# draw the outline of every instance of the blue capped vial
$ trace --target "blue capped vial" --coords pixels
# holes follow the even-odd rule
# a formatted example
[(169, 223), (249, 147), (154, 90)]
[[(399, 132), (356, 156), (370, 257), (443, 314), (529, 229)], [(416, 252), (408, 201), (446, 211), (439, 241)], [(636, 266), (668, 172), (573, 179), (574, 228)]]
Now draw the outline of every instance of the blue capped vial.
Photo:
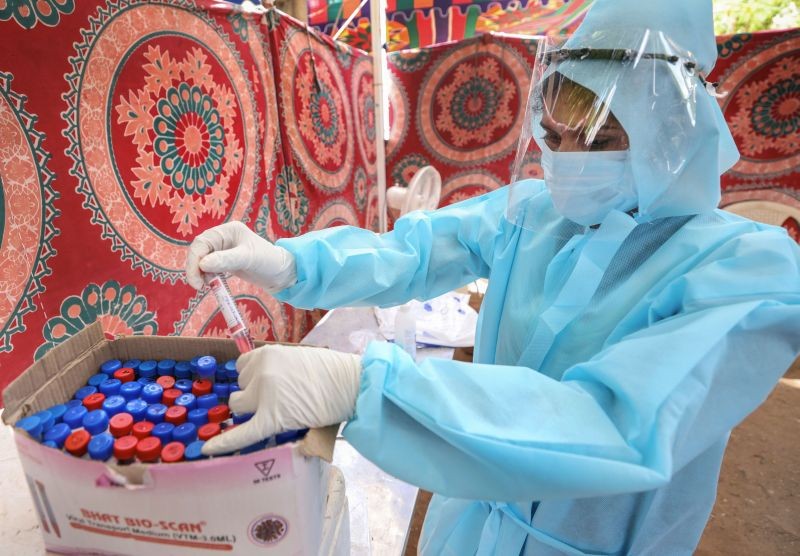
[(155, 424), (163, 422), (165, 415), (167, 411), (167, 406), (159, 403), (148, 405), (146, 412), (145, 413), (145, 420), (149, 421)]
[(83, 418), (88, 412), (87, 408), (82, 405), (79, 405), (68, 408), (61, 420), (68, 425), (71, 429), (75, 429), (81, 427)]
[(103, 432), (105, 432), (108, 427), (109, 422), (109, 418), (106, 412), (101, 409), (88, 412), (83, 418), (82, 421), (83, 428), (92, 435), (97, 435)]
[(138, 382), (135, 381), (122, 384), (120, 388), (120, 393), (125, 399), (129, 401), (138, 398), (141, 394), (143, 386)]
[(191, 379), (192, 375), (192, 367), (188, 361), (180, 361), (175, 364), (174, 371), (174, 375), (176, 379)]
[(138, 369), (138, 375), (139, 377), (156, 379), (157, 373), (157, 363), (154, 359), (141, 362)]
[(246, 422), (252, 418), (253, 414), (254, 413), (246, 413), (242, 414), (233, 414), (232, 419), (233, 419), (233, 423), (237, 425)]
[(238, 374), (236, 366), (236, 360), (227, 360), (224, 366), (225, 371), (229, 380), (233, 380), (234, 381), (238, 379)]
[(151, 435), (160, 439), (163, 446), (167, 444), (173, 440), (173, 433), (175, 426), (171, 423), (166, 422), (162, 422), (155, 425), (151, 431)]
[(213, 356), (208, 355), (197, 358), (197, 370), (198, 374), (202, 377), (207, 378), (215, 374), (217, 369), (217, 364), (216, 360)]
[(66, 404), (60, 404), (49, 407), (47, 410), (52, 414), (54, 418), (54, 422), (57, 423), (61, 422), (62, 418), (68, 407)]
[(98, 373), (92, 376), (87, 380), (87, 385), (97, 387), (104, 382), (109, 379), (109, 375), (102, 373)]
[(193, 423), (185, 422), (175, 427), (173, 431), (173, 440), (187, 445), (197, 440), (197, 427)]
[(152, 383), (143, 386), (141, 394), (141, 398), (147, 402), (151, 404), (156, 404), (162, 402), (163, 391), (163, 387), (156, 383)]
[(108, 379), (99, 385), (99, 391), (107, 397), (116, 395), (120, 394), (122, 383), (119, 379), (113, 378), (112, 379)]
[(67, 437), (71, 434), (72, 430), (68, 424), (62, 422), (55, 425), (46, 432), (43, 437), (45, 441), (52, 441), (57, 447), (61, 448), (63, 445)]
[(103, 461), (109, 460), (113, 452), (114, 438), (110, 433), (102, 433), (94, 436), (89, 442), (88, 447), (88, 451), (91, 459)]
[(194, 394), (188, 393), (184, 393), (175, 400), (175, 405), (184, 406), (189, 410), (197, 407), (196, 398)]
[(38, 417), (32, 415), (19, 420), (15, 423), (15, 427), (25, 431), (33, 438), (37, 440), (41, 440), (42, 432), (42, 420)]
[(143, 400), (139, 399), (135, 399), (127, 402), (125, 407), (127, 413), (131, 414), (135, 422), (143, 420), (145, 417), (146, 410), (148, 409), (148, 404)]
[(137, 359), (132, 359), (123, 362), (123, 368), (130, 368), (134, 369), (134, 371), (138, 370), (139, 365), (141, 364), (141, 360)]
[(224, 383), (215, 383), (213, 386), (213, 393), (217, 395), (220, 400), (227, 400), (229, 393), (229, 385)]
[(176, 365), (176, 361), (171, 359), (165, 359), (158, 362), (157, 367), (157, 374), (160, 376), (174, 376), (174, 369)]
[(205, 394), (197, 397), (197, 408), (208, 409), (220, 404), (219, 400), (217, 395), (213, 393), (209, 394)]
[(222, 367), (218, 367), (215, 373), (215, 378), (214, 378), (216, 383), (226, 383), (228, 382), (228, 378), (225, 369)]
[(101, 366), (99, 370), (107, 375), (111, 375), (122, 367), (122, 362), (117, 359), (113, 359), (104, 362)]
[(82, 404), (82, 400), (79, 400), (74, 398), (70, 400), (68, 400), (65, 404), (68, 409), (75, 406), (81, 406)]
[(180, 390), (184, 393), (191, 393), (193, 383), (191, 379), (180, 379), (176, 381), (174, 387)]
[(102, 404), (102, 409), (107, 413), (109, 417), (125, 411), (125, 407), (127, 403), (127, 401), (123, 396), (119, 395), (114, 395), (105, 399)]
[(265, 439), (261, 441), (246, 447), (240, 450), (240, 454), (243, 455), (258, 451), (264, 449), (267, 445), (269, 439)]
[(188, 421), (196, 425), (198, 428), (204, 424), (208, 423), (208, 409), (204, 408), (191, 409), (193, 410), (188, 411), (187, 417)]
[(42, 422), (42, 431), (45, 432), (52, 427), (55, 423), (55, 417), (49, 410), (43, 410), (34, 414), (35, 416), (39, 417)]
[(155, 383), (156, 379), (153, 377), (139, 377), (138, 379), (137, 377), (137, 382), (143, 386), (149, 384)]
[(205, 443), (204, 441), (197, 440), (187, 445), (184, 452), (184, 459), (187, 461), (194, 461), (207, 458), (208, 457), (202, 454), (202, 448)]
[(75, 393), (74, 398), (82, 401), (85, 397), (95, 393), (99, 390), (94, 386), (85, 386), (78, 389)]

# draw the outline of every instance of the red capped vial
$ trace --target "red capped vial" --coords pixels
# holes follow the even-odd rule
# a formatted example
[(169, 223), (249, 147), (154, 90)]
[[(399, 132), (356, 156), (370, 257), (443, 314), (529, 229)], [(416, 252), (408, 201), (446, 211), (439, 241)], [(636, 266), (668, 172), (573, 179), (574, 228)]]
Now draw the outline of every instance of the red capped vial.
[(228, 406), (223, 404), (212, 407), (208, 411), (208, 418), (209, 422), (214, 423), (220, 423), (226, 421), (230, 416), (230, 412)]
[(131, 434), (133, 423), (133, 417), (128, 413), (119, 413), (111, 417), (109, 424), (109, 432), (116, 438), (117, 438)]
[(105, 395), (101, 393), (97, 392), (89, 395), (83, 398), (83, 405), (90, 411), (102, 409), (102, 404), (105, 399)]
[(79, 429), (72, 432), (67, 438), (64, 443), (64, 447), (72, 456), (81, 457), (87, 452), (89, 442), (91, 439), (90, 433), (83, 429)]
[[(174, 387), (175, 383), (175, 377), (168, 375), (162, 375), (156, 380), (157, 384), (161, 385), (165, 392), (170, 389)], [(167, 405), (171, 405), (164, 402), (161, 402)]]
[(170, 407), (174, 405), (176, 399), (184, 393), (176, 388), (168, 388), (170, 389), (165, 389), (162, 395), (162, 404), (168, 407)]
[(221, 428), (219, 423), (210, 422), (201, 426), (198, 430), (198, 439), (204, 441), (205, 441), (221, 433)]
[(124, 384), (125, 383), (134, 381), (136, 378), (134, 369), (127, 367), (123, 367), (114, 372), (113, 376)]
[(165, 416), (165, 421), (172, 424), (177, 425), (181, 424), (185, 422), (187, 418), (187, 409), (185, 406), (177, 405), (173, 405), (167, 409)]
[(162, 447), (161, 441), (158, 437), (149, 436), (138, 441), (136, 449), (136, 454), (139, 460), (143, 462), (156, 462), (159, 458)]
[(114, 457), (121, 463), (128, 463), (132, 462), (136, 454), (136, 450), (139, 439), (133, 436), (127, 435), (129, 436), (123, 436), (115, 440), (113, 450)]
[(204, 379), (198, 379), (193, 382), (192, 387), (192, 393), (197, 397), (208, 394), (212, 393), (213, 388), (213, 384), (210, 380)]
[(161, 461), (164, 463), (175, 463), (183, 460), (184, 456), (184, 447), (183, 443), (175, 441), (169, 443), (164, 446), (161, 452)]
[(154, 425), (152, 422), (146, 421), (142, 421), (134, 424), (132, 428), (132, 435), (141, 440), (150, 436)]

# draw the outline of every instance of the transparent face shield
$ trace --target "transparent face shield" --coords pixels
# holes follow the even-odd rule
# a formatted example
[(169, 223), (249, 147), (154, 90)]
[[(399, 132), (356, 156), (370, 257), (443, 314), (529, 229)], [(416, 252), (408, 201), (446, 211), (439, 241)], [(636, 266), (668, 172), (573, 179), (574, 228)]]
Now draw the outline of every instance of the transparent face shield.
[[(661, 32), (642, 30), (628, 34), (595, 32), (580, 39), (581, 47), (570, 46), (570, 40), (560, 46), (547, 37), (540, 41), (534, 66), (525, 118), (513, 171), (506, 219), (519, 226), (545, 233), (572, 235), (582, 228), (599, 224), (613, 211), (637, 215), (669, 187), (692, 155), (692, 129), (697, 125), (696, 96), (706, 83), (693, 65), (690, 54), (682, 51)], [(536, 177), (544, 177), (544, 188)]]

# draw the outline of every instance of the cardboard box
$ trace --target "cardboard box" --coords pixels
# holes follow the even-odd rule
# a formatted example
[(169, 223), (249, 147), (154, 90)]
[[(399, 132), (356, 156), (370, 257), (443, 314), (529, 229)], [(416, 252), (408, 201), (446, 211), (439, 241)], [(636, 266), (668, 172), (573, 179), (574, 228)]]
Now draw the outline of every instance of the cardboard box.
[[(331, 457), (337, 430), (337, 426), (310, 431), (302, 441), (244, 455), (173, 464), (134, 464), (122, 466), (78, 458), (42, 445), (15, 428), (15, 439), (48, 550), (65, 553), (176, 555), (227, 553), (285, 555), (321, 553)], [(3, 421), (10, 426), (25, 416), (69, 400), (106, 359), (188, 359), (199, 354), (210, 354), (223, 361), (239, 355), (233, 341), (223, 339), (132, 336), (107, 341), (98, 322), (49, 352), (7, 387), (3, 394)]]

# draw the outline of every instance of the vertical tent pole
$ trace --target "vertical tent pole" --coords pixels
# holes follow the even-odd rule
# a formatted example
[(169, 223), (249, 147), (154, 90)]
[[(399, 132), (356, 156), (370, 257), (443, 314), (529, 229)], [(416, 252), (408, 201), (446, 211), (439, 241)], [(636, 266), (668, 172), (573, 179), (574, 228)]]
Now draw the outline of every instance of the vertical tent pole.
[(388, 133), (388, 95), (386, 95), (385, 80), (388, 73), (385, 45), (386, 41), (386, 0), (370, 0), (370, 14), (371, 48), (373, 56), (373, 70), (375, 121), (376, 163), (378, 192), (379, 232), (387, 231), (386, 200), (386, 184), (385, 133)]

